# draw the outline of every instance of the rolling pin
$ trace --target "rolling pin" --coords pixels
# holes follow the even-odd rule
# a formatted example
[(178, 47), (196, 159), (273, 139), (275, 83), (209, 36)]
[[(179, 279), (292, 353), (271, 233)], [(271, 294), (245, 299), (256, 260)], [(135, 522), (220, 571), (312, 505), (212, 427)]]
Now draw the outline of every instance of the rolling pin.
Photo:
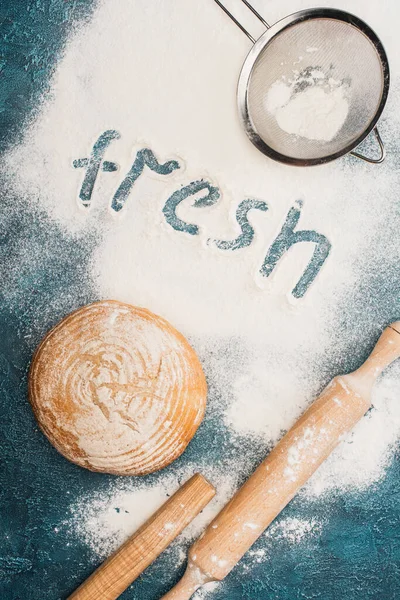
[(195, 474), (130, 538), (112, 555), (70, 596), (68, 600), (115, 600), (167, 547), (208, 503), (215, 494), (215, 488), (200, 474)]
[(370, 396), (374, 382), (383, 369), (400, 356), (400, 320), (385, 329), (368, 359), (359, 369), (347, 375), (335, 377), (316, 400), (276, 446), (190, 549), (187, 569), (181, 581), (168, 593), (164, 596), (162, 600), (188, 600), (197, 589), (208, 582), (223, 580), (241, 558), (334, 449), (344, 435), (350, 431), (371, 406)]

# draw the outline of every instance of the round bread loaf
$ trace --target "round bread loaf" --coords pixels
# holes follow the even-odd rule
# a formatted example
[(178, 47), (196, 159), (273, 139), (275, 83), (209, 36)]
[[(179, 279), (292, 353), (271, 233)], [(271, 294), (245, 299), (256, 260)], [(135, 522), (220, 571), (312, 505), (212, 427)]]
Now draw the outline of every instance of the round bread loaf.
[(183, 336), (166, 321), (144, 309), (114, 301), (102, 301), (81, 308), (64, 319), (45, 336), (34, 356), (29, 375), (29, 398), (40, 427), (58, 451), (71, 461), (90, 470), (122, 475), (141, 475), (161, 469), (180, 456), (195, 433), (204, 415), (207, 391), (205, 377), (197, 355)]

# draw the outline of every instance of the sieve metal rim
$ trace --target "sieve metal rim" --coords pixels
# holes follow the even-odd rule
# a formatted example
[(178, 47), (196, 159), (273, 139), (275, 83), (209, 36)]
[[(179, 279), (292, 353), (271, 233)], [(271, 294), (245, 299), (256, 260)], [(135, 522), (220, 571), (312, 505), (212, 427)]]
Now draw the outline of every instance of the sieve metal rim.
[[(313, 8), (296, 12), (280, 20), (273, 25), (254, 43), (243, 64), (239, 78), (237, 90), (237, 100), (240, 120), (250, 140), (262, 153), (275, 160), (282, 163), (295, 166), (311, 166), (320, 165), (337, 159), (352, 151), (371, 133), (380, 117), (387, 101), (390, 83), (390, 75), (389, 64), (386, 52), (382, 43), (373, 30), (360, 18), (350, 13), (336, 9), (324, 8)], [(375, 47), (381, 63), (383, 75), (383, 88), (380, 103), (374, 117), (368, 126), (356, 140), (335, 153), (314, 159), (302, 159), (290, 157), (280, 153), (272, 148), (261, 138), (250, 116), (248, 106), (248, 94), (250, 78), (257, 60), (263, 50), (274, 38), (285, 30), (301, 22), (319, 18), (324, 18), (342, 21), (351, 24), (363, 33)]]

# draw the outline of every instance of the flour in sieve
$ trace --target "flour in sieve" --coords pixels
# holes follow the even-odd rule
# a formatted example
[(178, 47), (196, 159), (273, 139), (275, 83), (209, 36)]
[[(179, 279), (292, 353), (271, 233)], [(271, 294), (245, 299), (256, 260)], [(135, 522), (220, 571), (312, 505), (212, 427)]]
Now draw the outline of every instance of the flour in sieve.
[(266, 98), (266, 109), (274, 115), (279, 126), (283, 131), (312, 140), (321, 141), (331, 141), (340, 130), (346, 119), (349, 109), (348, 95), (349, 91), (348, 86), (326, 75), (321, 70), (308, 67), (301, 72), (296, 71), (292, 79), (287, 82), (281, 79), (274, 82), (268, 91)]

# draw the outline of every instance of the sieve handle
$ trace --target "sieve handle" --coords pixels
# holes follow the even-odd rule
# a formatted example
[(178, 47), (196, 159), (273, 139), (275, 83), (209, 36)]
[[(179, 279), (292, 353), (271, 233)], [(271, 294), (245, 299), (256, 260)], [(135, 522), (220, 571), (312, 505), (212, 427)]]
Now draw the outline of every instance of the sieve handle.
[[(220, 0), (214, 0), (218, 5), (231, 19), (238, 27), (252, 42), (253, 44), (257, 41), (238, 20), (234, 16)], [(241, 0), (246, 6), (261, 22), (268, 30), (270, 25), (250, 3), (248, 0)]]
[(350, 154), (366, 162), (374, 164), (380, 164), (385, 160), (386, 156), (386, 150), (384, 144), (380, 135), (377, 127), (375, 127), (373, 131), (380, 148), (380, 155), (378, 158), (374, 158), (368, 157), (360, 153), (355, 151), (351, 151)]

